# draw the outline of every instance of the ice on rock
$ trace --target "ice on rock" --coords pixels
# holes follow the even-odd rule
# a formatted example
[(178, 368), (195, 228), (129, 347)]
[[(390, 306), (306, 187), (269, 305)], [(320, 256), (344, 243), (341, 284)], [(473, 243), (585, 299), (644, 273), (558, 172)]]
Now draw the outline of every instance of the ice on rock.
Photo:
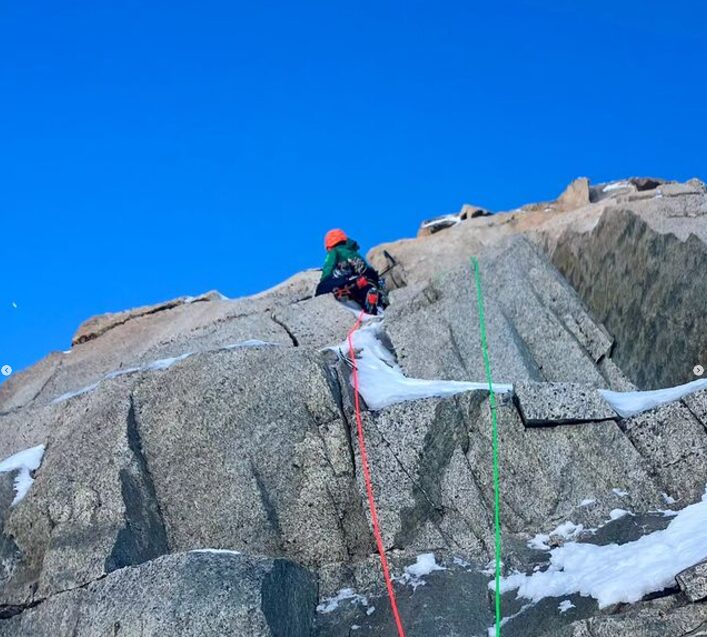
[(599, 390), (602, 396), (620, 416), (626, 418), (680, 399), (685, 396), (703, 389), (707, 388), (707, 379), (700, 379), (685, 384), (663, 389), (644, 391), (618, 392), (607, 390)]
[[(359, 375), (359, 391), (369, 408), (378, 410), (404, 401), (447, 396), (470, 390), (488, 390), (488, 383), (441, 380), (412, 379), (405, 376), (389, 350), (384, 346), (379, 338), (382, 324), (378, 322), (365, 326), (353, 334), (353, 344), (358, 353), (357, 364)], [(504, 393), (511, 392), (513, 388), (511, 384), (494, 384), (493, 388), (496, 393)], [(348, 343), (344, 343), (337, 349), (348, 355)]]

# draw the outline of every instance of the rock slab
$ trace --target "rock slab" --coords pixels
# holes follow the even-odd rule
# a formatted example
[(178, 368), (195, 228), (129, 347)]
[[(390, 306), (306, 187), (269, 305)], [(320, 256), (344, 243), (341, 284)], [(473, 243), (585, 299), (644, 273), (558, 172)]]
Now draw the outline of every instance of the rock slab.
[(547, 426), (579, 423), (614, 419), (618, 416), (594, 387), (575, 383), (537, 383), (521, 382), (514, 386), (515, 395), (525, 426)]
[(686, 595), (690, 601), (695, 602), (700, 601), (707, 598), (707, 561), (704, 561), (694, 566), (689, 568), (677, 575), (676, 579), (681, 589)]
[(316, 579), (305, 569), (287, 560), (271, 559), (207, 550), (165, 556), (136, 567), (121, 569), (85, 587), (56, 595), (8, 619), (0, 621), (0, 637), (71, 637), (122, 636), (159, 637), (169, 636), (192, 637), (222, 637), (226, 635), (241, 637), (311, 637), (317, 593)]

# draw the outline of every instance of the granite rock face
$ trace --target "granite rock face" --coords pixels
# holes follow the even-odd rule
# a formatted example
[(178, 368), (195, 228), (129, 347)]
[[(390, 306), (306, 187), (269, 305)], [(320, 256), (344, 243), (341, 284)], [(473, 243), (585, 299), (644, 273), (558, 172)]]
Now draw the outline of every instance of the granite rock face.
[[(261, 294), (231, 301), (215, 293), (97, 317), (82, 325), (69, 352), (55, 353), (0, 385), (0, 460), (38, 444), (47, 448), (26, 497), (13, 506), (18, 470), (0, 474), (0, 637), (171, 635), (313, 636), (388, 635), (394, 629), (371, 530), (348, 360), (340, 347), (357, 316), (330, 297), (312, 297), (320, 272), (308, 270)], [(604, 402), (598, 389), (630, 390), (692, 379), (681, 371), (703, 362), (702, 324), (694, 312), (704, 304), (705, 271), (700, 260), (707, 239), (705, 190), (697, 181), (684, 184), (633, 180), (597, 186), (575, 181), (561, 200), (503, 214), (454, 220), (443, 232), (375, 249), (371, 258), (382, 269), (387, 249), (399, 262), (390, 274), (391, 304), (375, 332), (405, 376), (431, 380), (485, 381), (478, 300), (469, 255), (478, 256), (493, 381), (512, 384), (515, 392), (496, 395), (504, 569), (528, 572), (549, 567), (547, 548), (535, 549), (538, 533), (552, 545), (567, 541), (557, 528), (570, 521), (579, 529), (576, 540), (600, 545), (630, 543), (671, 523), (661, 512), (700, 501), (707, 485), (707, 389), (630, 418), (621, 418)], [(494, 619), (487, 563), (494, 556), (492, 414), (487, 390), (470, 390), (451, 396), (402, 401), (362, 416), (382, 534), (407, 635), (486, 635)], [(706, 624), (702, 565), (696, 565), (651, 599), (601, 610), (590, 597), (547, 598), (530, 607), (510, 593), (503, 598), (506, 637), (699, 634)], [(421, 557), (437, 559), (423, 576), (414, 575)], [(615, 519), (616, 508), (634, 514)]]
[[(612, 338), (587, 312), (576, 294), (534, 246), (524, 239), (518, 238), (480, 259), (480, 267), (493, 377), (498, 382), (539, 381), (583, 382), (606, 387), (610, 382), (596, 363), (607, 355), (612, 345)], [(424, 287), (412, 287), (392, 293), (393, 303), (386, 317), (386, 328), (403, 369), (409, 376), (460, 380), (482, 380), (484, 376), (483, 359), (480, 348), (480, 329), (476, 291), (472, 270), (468, 265), (441, 275)]]
[(312, 630), (317, 592), (316, 579), (303, 568), (289, 561), (218, 552), (193, 552), (169, 555), (136, 567), (121, 569), (85, 587), (58, 594), (39, 605), (0, 623), (0, 637), (94, 637), (98, 635), (120, 635), (154, 637), (177, 635), (192, 637), (221, 637), (225, 635), (240, 635), (310, 637)]
[(707, 432), (704, 427), (694, 416), (683, 402), (675, 402), (624, 420), (622, 426), (632, 443), (649, 463), (666, 487), (667, 492), (675, 498), (683, 498), (691, 502), (697, 501), (705, 491), (707, 483)]
[(589, 180), (583, 177), (577, 179), (570, 183), (557, 200), (557, 207), (561, 210), (571, 210), (583, 207), (590, 203), (590, 193)]
[(514, 385), (514, 391), (518, 404), (520, 414), (526, 426), (546, 426), (607, 420), (617, 418), (613, 410), (594, 387), (573, 383), (533, 383), (521, 382)]
[(318, 353), (295, 348), (264, 348), (243, 349), (198, 355), (183, 362), (178, 369), (149, 377), (135, 391), (135, 413), (172, 550), (210, 547), (241, 550), (274, 556), (287, 556), (309, 566), (365, 555), (371, 550), (370, 533), (356, 489), (351, 458), (350, 433), (331, 388), (335, 381)]
[[(426, 546), (459, 551), (483, 561), (492, 558), (493, 530), (491, 420), (485, 392), (470, 392), (454, 398), (428, 400), (394, 406), (366, 417), (368, 455), (373, 466), (379, 513), (386, 547), (423, 551)], [(662, 484), (652, 479), (649, 465), (639, 454), (614, 421), (607, 421), (570, 427), (526, 429), (513, 403), (507, 400), (498, 404), (499, 447), (504, 486), (501, 496), (505, 527), (512, 533), (535, 533), (541, 527), (551, 528), (571, 515), (588, 526), (597, 526), (609, 517), (609, 511), (618, 505), (613, 489), (631, 487), (621, 504), (633, 510), (648, 510), (660, 507)], [(577, 508), (589, 496), (598, 500), (591, 509)], [(361, 460), (356, 444), (357, 464)], [(608, 459), (606, 449), (613, 449)]]
[(8, 513), (3, 532), (15, 547), (13, 565), (0, 596), (0, 606), (13, 606), (30, 603), (62, 591), (82, 586), (118, 568), (146, 561), (168, 552), (165, 532), (150, 476), (145, 464), (127, 381), (120, 379), (106, 383), (101, 391), (76, 398), (63, 412), (50, 434), (41, 467), (29, 495)]
[(681, 589), (691, 602), (697, 602), (707, 598), (707, 560), (685, 570), (676, 577), (676, 579)]

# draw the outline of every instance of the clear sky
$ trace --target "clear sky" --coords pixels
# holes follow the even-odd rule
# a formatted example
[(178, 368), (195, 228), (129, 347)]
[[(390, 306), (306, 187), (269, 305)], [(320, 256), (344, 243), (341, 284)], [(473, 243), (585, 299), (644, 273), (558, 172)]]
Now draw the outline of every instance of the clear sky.
[(323, 260), (322, 234), (331, 227), (341, 226), (367, 247), (414, 234), (421, 218), (457, 210), (464, 201), (500, 210), (556, 196), (570, 180), (583, 174), (596, 181), (636, 175), (707, 179), (707, 131), (705, 75), (707, 60), (707, 1), (510, 0), (506, 2), (364, 2), (112, 1), (40, 2), (0, 2), (0, 230), (3, 269), (0, 281), (0, 364), (21, 369), (54, 349), (67, 349), (77, 324), (90, 316), (217, 288), (230, 297), (256, 292)]

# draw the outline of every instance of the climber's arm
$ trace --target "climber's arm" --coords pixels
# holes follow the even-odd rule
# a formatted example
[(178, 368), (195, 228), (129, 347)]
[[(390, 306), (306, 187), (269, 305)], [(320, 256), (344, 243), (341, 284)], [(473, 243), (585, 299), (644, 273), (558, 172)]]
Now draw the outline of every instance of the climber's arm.
[(331, 249), (327, 254), (324, 264), (322, 268), (322, 273), (321, 280), (331, 277), (337, 262), (337, 253), (335, 249)]

